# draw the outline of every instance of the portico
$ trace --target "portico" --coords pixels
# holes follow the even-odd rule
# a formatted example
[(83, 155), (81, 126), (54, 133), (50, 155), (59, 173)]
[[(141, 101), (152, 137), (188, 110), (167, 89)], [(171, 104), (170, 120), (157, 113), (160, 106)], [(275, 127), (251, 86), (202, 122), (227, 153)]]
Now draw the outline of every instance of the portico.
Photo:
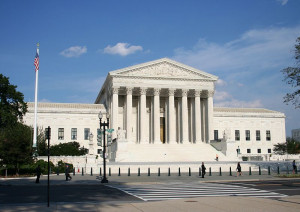
[(101, 103), (106, 106), (111, 116), (112, 123), (111, 127), (115, 129), (126, 129), (126, 142), (138, 144), (182, 144), (206, 142), (207, 144), (212, 138), (213, 132), (212, 128), (214, 83), (217, 79), (217, 77), (195, 69), (163, 57), (162, 59), (111, 72), (110, 71), (95, 103), (97, 104)]

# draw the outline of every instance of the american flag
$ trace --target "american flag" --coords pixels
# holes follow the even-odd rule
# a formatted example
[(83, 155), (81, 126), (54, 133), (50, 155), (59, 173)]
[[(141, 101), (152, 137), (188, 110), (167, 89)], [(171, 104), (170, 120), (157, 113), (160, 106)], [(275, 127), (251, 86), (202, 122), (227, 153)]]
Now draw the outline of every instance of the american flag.
[(38, 71), (39, 69), (39, 49), (37, 49), (34, 61), (35, 71)]

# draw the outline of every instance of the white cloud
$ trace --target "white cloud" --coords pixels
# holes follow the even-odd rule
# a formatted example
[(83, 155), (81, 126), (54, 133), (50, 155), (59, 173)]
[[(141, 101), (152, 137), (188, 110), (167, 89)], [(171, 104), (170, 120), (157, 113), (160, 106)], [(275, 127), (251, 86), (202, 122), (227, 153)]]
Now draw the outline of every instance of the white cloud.
[(288, 0), (278, 0), (276, 1), (282, 4), (280, 5), (286, 5), (288, 2)]
[(87, 47), (85, 46), (73, 46), (69, 48), (62, 51), (60, 54), (61, 55), (68, 58), (74, 57), (78, 57), (85, 53), (87, 53)]
[(286, 61), (291, 59), (293, 54), (292, 50), (294, 47), (296, 39), (300, 34), (300, 26), (295, 26), (297, 27), (285, 28), (254, 29), (246, 32), (236, 39), (223, 44), (218, 44), (213, 42), (209, 42), (201, 38), (192, 49), (179, 48), (175, 50), (175, 54), (173, 58), (174, 59), (190, 65), (199, 69), (217, 74), (223, 74), (224, 72), (237, 73), (249, 69), (253, 69), (254, 71), (260, 71), (264, 68), (270, 68), (286, 65)]
[(122, 56), (127, 56), (127, 55), (135, 53), (137, 51), (141, 51), (143, 50), (142, 46), (137, 46), (131, 45), (127, 43), (118, 43), (114, 46), (112, 46), (108, 45), (104, 50), (104, 53), (111, 54), (118, 54)]
[(220, 79), (218, 79), (216, 83), (217, 86), (226, 86), (227, 84), (224, 80)]

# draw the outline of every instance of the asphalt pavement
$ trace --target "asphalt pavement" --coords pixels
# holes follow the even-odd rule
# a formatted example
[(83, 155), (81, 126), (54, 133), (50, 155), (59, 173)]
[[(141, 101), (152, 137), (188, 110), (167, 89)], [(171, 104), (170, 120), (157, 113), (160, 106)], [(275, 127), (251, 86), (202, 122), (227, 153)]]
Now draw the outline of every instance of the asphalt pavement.
[[(98, 202), (94, 201), (72, 202), (51, 202), (48, 208), (46, 202), (37, 202), (17, 204), (0, 204), (0, 211), (109, 211), (174, 211), (237, 211), (293, 211), (300, 211), (300, 195), (293, 195), (280, 198), (263, 198), (235, 196), (227, 197), (202, 197), (172, 200), (158, 201), (142, 201), (134, 199), (129, 199), (121, 201), (116, 200), (110, 201), (102, 201)], [(257, 182), (283, 180), (288, 181), (292, 179), (285, 179), (279, 178), (275, 175), (252, 173), (250, 176), (248, 172), (241, 176), (237, 177), (235, 172), (231, 174), (223, 172), (220, 177), (220, 173), (213, 173), (210, 177), (208, 173), (204, 178), (199, 177), (198, 173), (191, 173), (191, 176), (187, 173), (171, 173), (161, 173), (160, 176), (156, 173), (138, 175), (135, 173), (129, 175), (127, 174), (107, 176), (109, 183), (104, 185), (131, 185), (160, 184), (201, 182), (206, 183), (213, 182), (217, 183), (248, 182)], [(101, 185), (101, 176), (85, 174), (84, 176), (76, 173), (74, 177), (72, 174), (72, 181), (66, 181), (64, 175), (50, 175), (50, 185), (59, 187), (61, 185), (79, 186), (90, 185)], [(35, 184), (35, 177), (27, 178), (20, 178), (10, 179), (0, 178), (0, 190), (6, 186), (15, 187), (33, 185), (33, 187), (44, 187), (46, 190), (48, 182), (47, 175), (41, 176), (40, 184)], [(79, 193), (77, 195), (89, 195), (87, 191)]]

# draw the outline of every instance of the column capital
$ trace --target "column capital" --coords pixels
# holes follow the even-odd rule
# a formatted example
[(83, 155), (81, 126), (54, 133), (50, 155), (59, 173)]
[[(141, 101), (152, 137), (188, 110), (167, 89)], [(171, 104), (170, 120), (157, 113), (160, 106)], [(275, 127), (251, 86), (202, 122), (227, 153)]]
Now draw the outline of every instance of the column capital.
[(159, 96), (160, 94), (161, 89), (159, 88), (154, 88), (153, 92), (154, 94), (154, 96)]
[(140, 91), (139, 89), (140, 95), (146, 95), (147, 88), (144, 87), (140, 87)]
[(213, 97), (214, 93), (214, 90), (208, 90), (207, 93), (207, 97)]
[(111, 90), (112, 94), (118, 94), (119, 90), (119, 87), (112, 87)]
[(131, 87), (126, 87), (126, 93), (127, 95), (131, 95), (132, 93), (133, 88)]
[(202, 90), (195, 90), (194, 94), (196, 98), (197, 97), (200, 97), (202, 92)]
[(188, 89), (183, 89), (181, 90), (182, 96), (187, 96)]
[(175, 90), (176, 89), (169, 88), (168, 91), (168, 95), (170, 96), (174, 96)]

